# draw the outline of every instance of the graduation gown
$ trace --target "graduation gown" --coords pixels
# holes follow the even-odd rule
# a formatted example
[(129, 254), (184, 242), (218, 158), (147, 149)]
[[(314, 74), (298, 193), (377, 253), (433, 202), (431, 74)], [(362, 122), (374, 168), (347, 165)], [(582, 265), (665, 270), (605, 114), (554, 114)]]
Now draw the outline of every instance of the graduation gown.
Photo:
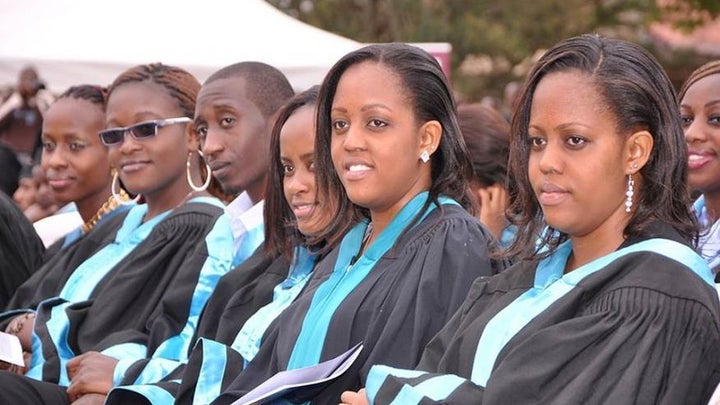
[(33, 338), (33, 356), (27, 376), (61, 385), (69, 385), (66, 362), (80, 353), (97, 351), (120, 360), (115, 369), (115, 383), (119, 382), (127, 369), (135, 362), (154, 353), (161, 353), (168, 358), (176, 359), (186, 355), (201, 311), (220, 277), (228, 271), (232, 262), (232, 236), (222, 203), (215, 198), (197, 197), (173, 210), (142, 223), (147, 206), (135, 206), (122, 217), (122, 226), (115, 229), (103, 225), (103, 229), (114, 231), (113, 241), (76, 268), (68, 278), (59, 295), (42, 301), (38, 307)]
[[(502, 265), (489, 258), (491, 236), (480, 223), (452, 200), (444, 199), (441, 207), (434, 206), (412, 229), (405, 229), (419, 213), (428, 193), (421, 193), (408, 203), (360, 257), (356, 258), (368, 223), (357, 224), (343, 239), (340, 246), (319, 263), (303, 294), (278, 317), (266, 334), (258, 354), (213, 404), (229, 404), (279, 371), (311, 365), (337, 356), (362, 341), (364, 349), (348, 371), (319, 392), (307, 392), (307, 399), (316, 404), (330, 403), (337, 404), (343, 391), (363, 387), (369, 366), (381, 361), (403, 367), (414, 367), (425, 345), (447, 321), (460, 305), (475, 278), (500, 272)], [(191, 397), (182, 392), (177, 403), (185, 404), (193, 402)]]
[(42, 263), (42, 257), (44, 249), (42, 242), (34, 230), (32, 224), (24, 215), (11, 198), (0, 191), (0, 308), (5, 307), (17, 288), (31, 276)]
[(5, 307), (5, 312), (0, 314), (0, 324), (3, 328), (11, 318), (20, 313), (35, 309), (42, 300), (58, 295), (69, 277), (77, 267), (103, 247), (112, 242), (116, 232), (122, 224), (125, 215), (119, 215), (126, 212), (130, 206), (120, 206), (103, 216), (93, 228), (86, 234), (82, 235), (80, 229), (72, 232), (47, 248), (38, 269), (23, 283), (18, 287)]
[(370, 403), (443, 404), (585, 404), (608, 403), (662, 404), (705, 404), (720, 379), (720, 310), (710, 271), (701, 257), (681, 242), (678, 234), (669, 226), (655, 222), (644, 234), (626, 240), (616, 252), (597, 259), (567, 274), (563, 272), (571, 247), (568, 241), (551, 256), (538, 262), (521, 262), (498, 276), (480, 279), (475, 282), (462, 308), (428, 346), (416, 371), (383, 366), (372, 367), (366, 384)]
[[(106, 404), (148, 403), (157, 404), (172, 403), (182, 383), (182, 389), (194, 391), (197, 387), (200, 391), (215, 390), (217, 396), (222, 388), (228, 385), (245, 364), (244, 358), (234, 348), (242, 330), (247, 330), (251, 319), (259, 318), (260, 324), (253, 322), (254, 326), (263, 330), (275, 317), (276, 313), (267, 313), (264, 309), (274, 305), (284, 307), (289, 303), (278, 302), (289, 287), (300, 291), (307, 281), (305, 277), (297, 278), (298, 271), (308, 276), (317, 259), (308, 257), (300, 262), (313, 266), (298, 266), (297, 253), (292, 263), (285, 256), (271, 257), (260, 247), (245, 263), (223, 277), (209, 301), (201, 318), (197, 336), (198, 340), (187, 362), (177, 362), (175, 368), (160, 381), (150, 381), (141, 377), (156, 363), (169, 364), (166, 359), (149, 359), (142, 369), (129, 370), (120, 386), (109, 393)], [(294, 295), (285, 297), (285, 301), (295, 299)], [(223, 380), (221, 375), (232, 376)], [(277, 289), (283, 290), (278, 294)]]

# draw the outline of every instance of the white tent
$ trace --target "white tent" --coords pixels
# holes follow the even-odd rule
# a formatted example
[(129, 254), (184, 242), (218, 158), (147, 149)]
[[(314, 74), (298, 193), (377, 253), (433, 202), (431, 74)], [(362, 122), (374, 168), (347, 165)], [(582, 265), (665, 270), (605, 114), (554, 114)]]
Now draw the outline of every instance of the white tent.
[(236, 62), (252, 60), (265, 62), (281, 69), (298, 91), (320, 82), (331, 65), (346, 53), (359, 47), (359, 43), (313, 27), (286, 15), (262, 0), (125, 0), (119, 1), (97, 0), (0, 0), (0, 85), (16, 83), (19, 70), (26, 64), (33, 64), (51, 89), (58, 91), (78, 83), (108, 84), (127, 67), (143, 63), (161, 62), (182, 67), (193, 73), (201, 82), (217, 69)]

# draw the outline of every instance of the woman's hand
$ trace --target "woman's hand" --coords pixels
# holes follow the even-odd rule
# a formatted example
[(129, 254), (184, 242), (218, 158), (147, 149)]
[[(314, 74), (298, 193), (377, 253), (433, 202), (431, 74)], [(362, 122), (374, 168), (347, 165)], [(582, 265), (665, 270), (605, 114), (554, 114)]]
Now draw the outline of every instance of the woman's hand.
[(341, 404), (356, 405), (369, 405), (366, 395), (365, 389), (363, 388), (357, 392), (351, 391), (345, 391), (341, 396)]
[(479, 198), (481, 207), (480, 212), (479, 219), (490, 231), (497, 240), (500, 240), (503, 231), (507, 225), (507, 221), (505, 215), (506, 210), (509, 204), (508, 192), (499, 183), (491, 186), (475, 189)]
[(32, 352), (32, 335), (34, 327), (35, 313), (31, 312), (27, 312), (12, 319), (6, 328), (5, 332), (12, 335), (17, 336), (20, 341), (21, 346), (24, 352)]
[(100, 405), (104, 404), (107, 395), (92, 393), (88, 394), (82, 396), (76, 400), (71, 403), (71, 405)]
[(98, 352), (87, 352), (70, 360), (67, 364), (68, 376), (70, 377), (71, 383), (67, 390), (71, 402), (83, 398), (88, 394), (100, 394), (104, 397), (113, 387), (114, 370), (118, 360), (114, 358), (104, 355)]

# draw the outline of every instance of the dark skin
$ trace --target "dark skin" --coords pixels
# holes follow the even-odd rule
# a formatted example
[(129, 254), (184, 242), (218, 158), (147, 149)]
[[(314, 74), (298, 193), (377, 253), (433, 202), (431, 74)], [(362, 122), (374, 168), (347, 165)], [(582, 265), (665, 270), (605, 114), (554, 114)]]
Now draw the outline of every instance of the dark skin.
[(68, 374), (71, 380), (71, 383), (67, 390), (71, 402), (82, 399), (89, 393), (96, 394), (104, 399), (105, 396), (113, 386), (113, 371), (118, 362), (117, 359), (93, 351), (85, 353), (70, 360), (67, 365)]
[[(200, 195), (210, 195), (206, 192), (202, 193), (191, 192), (185, 177), (185, 165), (188, 153), (197, 153), (199, 143), (191, 126), (166, 126), (156, 138), (139, 141), (126, 135), (122, 144), (110, 148), (110, 160), (114, 167), (122, 167), (122, 162), (134, 159), (151, 162), (142, 167), (142, 172), (127, 170), (127, 186), (145, 197), (148, 208), (146, 220), (160, 213), (178, 206), (190, 198)], [(181, 115), (175, 100), (166, 93), (165, 89), (154, 83), (128, 83), (119, 87), (110, 96), (108, 100), (107, 114), (108, 126), (126, 126), (149, 119), (156, 119), (164, 117), (176, 117)], [(67, 391), (72, 403), (90, 403), (104, 397), (113, 386), (114, 369), (119, 360), (96, 352), (86, 352), (70, 360), (66, 365), (71, 383)], [(199, 167), (196, 159), (190, 159), (194, 184), (202, 184)], [(139, 107), (135, 100), (144, 100), (143, 106)], [(150, 176), (155, 177), (150, 181)]]

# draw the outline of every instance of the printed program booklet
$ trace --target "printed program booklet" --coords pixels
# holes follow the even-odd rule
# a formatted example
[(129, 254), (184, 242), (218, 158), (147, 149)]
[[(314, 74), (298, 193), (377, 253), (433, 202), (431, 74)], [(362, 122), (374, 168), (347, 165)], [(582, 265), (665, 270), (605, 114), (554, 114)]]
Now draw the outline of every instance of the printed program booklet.
[(4, 362), (19, 366), (24, 367), (24, 362), (22, 346), (18, 337), (4, 332), (0, 332), (0, 362)]
[(344, 353), (334, 358), (316, 365), (298, 369), (283, 371), (276, 374), (231, 404), (234, 405), (257, 404), (269, 403), (280, 397), (291, 395), (293, 391), (318, 386), (333, 380), (342, 375), (353, 363), (359, 355), (363, 347), (361, 342)]

